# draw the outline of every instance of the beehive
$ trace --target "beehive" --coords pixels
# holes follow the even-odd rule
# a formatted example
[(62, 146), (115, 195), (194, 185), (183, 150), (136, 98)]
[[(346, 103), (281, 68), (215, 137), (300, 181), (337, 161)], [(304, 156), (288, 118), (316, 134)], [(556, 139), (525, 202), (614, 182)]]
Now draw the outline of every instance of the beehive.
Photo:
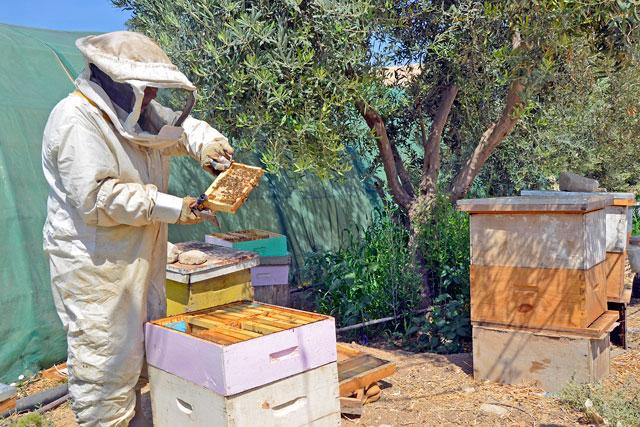
[(258, 425), (263, 427), (288, 426), (297, 426), (336, 427), (340, 426), (340, 416), (338, 394), (337, 363), (333, 362), (264, 386), (226, 397), (181, 378), (151, 366), (149, 368), (154, 426), (159, 427), (184, 427), (217, 426), (252, 427)]
[(205, 264), (197, 265), (186, 265), (179, 263), (168, 264), (166, 268), (167, 272), (166, 290), (167, 298), (167, 315), (173, 315), (202, 309), (237, 301), (253, 299), (253, 288), (251, 282), (251, 268), (257, 266), (260, 258), (254, 253), (195, 241), (175, 244), (182, 251), (197, 249), (207, 254), (208, 258)]
[(548, 197), (560, 197), (564, 198), (577, 197), (602, 196), (610, 198), (610, 203), (605, 207), (606, 237), (606, 251), (607, 301), (622, 302), (624, 293), (624, 272), (626, 256), (626, 251), (632, 228), (632, 211), (631, 207), (635, 205), (635, 193), (606, 192), (592, 193), (545, 191), (526, 190), (521, 192), (521, 196)]
[(512, 197), (458, 201), (458, 209), (470, 212), (471, 264), (471, 321), (528, 327), (563, 328), (586, 328), (606, 311), (605, 208), (610, 201), (603, 196), (568, 198), (536, 197)]
[(337, 361), (334, 318), (328, 316), (253, 302), (244, 301), (181, 315), (173, 316), (147, 323), (145, 327), (145, 338), (147, 361), (150, 365), (199, 385), (223, 396), (233, 395)]

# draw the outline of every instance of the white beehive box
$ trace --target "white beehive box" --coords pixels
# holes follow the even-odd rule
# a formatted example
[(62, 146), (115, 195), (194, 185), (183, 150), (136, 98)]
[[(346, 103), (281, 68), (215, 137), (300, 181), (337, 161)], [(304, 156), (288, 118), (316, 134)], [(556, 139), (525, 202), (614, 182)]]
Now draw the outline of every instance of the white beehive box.
[(300, 426), (335, 427), (340, 425), (340, 412), (338, 387), (337, 364), (335, 362), (241, 393), (225, 397), (210, 390), (179, 377), (149, 366), (154, 427), (188, 427), (217, 426), (251, 427)]

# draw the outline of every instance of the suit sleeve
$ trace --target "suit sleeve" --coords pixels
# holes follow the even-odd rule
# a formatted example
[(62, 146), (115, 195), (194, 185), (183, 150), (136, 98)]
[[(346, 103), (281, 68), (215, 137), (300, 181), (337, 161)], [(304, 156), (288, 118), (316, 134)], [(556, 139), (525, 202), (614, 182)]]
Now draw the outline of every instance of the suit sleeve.
[(135, 226), (143, 226), (155, 221), (174, 223), (178, 220), (182, 203), (181, 199), (158, 191), (155, 185), (124, 182), (119, 179), (118, 167), (115, 157), (99, 133), (93, 129), (89, 123), (84, 123), (78, 119), (74, 119), (59, 131), (60, 141), (57, 158), (57, 164), (62, 185), (70, 203), (77, 209), (85, 222), (90, 225), (103, 226), (113, 226), (123, 224)]

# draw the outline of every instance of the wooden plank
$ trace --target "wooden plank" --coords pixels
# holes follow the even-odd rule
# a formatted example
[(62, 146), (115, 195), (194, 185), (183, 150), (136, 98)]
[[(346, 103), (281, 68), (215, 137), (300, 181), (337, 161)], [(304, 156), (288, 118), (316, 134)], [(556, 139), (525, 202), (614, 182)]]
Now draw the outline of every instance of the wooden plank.
[(471, 265), (471, 320), (476, 321), (534, 328), (558, 329), (563, 328), (586, 328), (606, 311), (606, 290), (605, 263), (601, 263), (589, 270), (554, 269), (550, 268), (529, 268)]
[(242, 340), (232, 337), (225, 335), (221, 333), (210, 330), (192, 330), (191, 335), (200, 338), (222, 345), (227, 345), (237, 343), (242, 341)]
[(606, 257), (607, 290), (606, 295), (608, 301), (619, 301), (623, 299), (624, 287), (624, 276), (626, 255), (626, 251), (622, 253), (607, 252)]
[(206, 316), (197, 316), (199, 317), (194, 317), (188, 321), (189, 324), (203, 328), (220, 332), (226, 335), (244, 340), (259, 337), (264, 335), (255, 332), (241, 329), (232, 325), (214, 320)]
[(588, 328), (565, 328), (561, 327), (547, 328), (524, 327), (522, 326), (485, 322), (471, 321), (472, 325), (481, 326), (485, 328), (508, 328), (515, 331), (528, 331), (532, 333), (542, 333), (548, 336), (565, 337), (590, 338), (598, 339), (610, 332), (617, 326), (617, 321), (619, 316), (617, 311), (608, 310), (597, 319)]
[(346, 397), (350, 396), (353, 392), (359, 389), (363, 389), (380, 380), (393, 374), (396, 369), (395, 364), (360, 351), (342, 343), (338, 343), (336, 346), (338, 357), (338, 375), (340, 383), (340, 396)]
[(0, 413), (13, 409), (16, 407), (16, 398), (11, 398), (0, 402)]
[(558, 215), (554, 213), (539, 215), (515, 215), (511, 214), (471, 215), (470, 222), (471, 264), (475, 265), (544, 268), (588, 269), (605, 260), (605, 213), (603, 209), (583, 215)]
[(263, 334), (269, 334), (279, 332), (281, 332), (283, 329), (275, 326), (264, 324), (260, 322), (248, 320), (245, 320), (241, 322), (242, 328), (248, 330), (256, 332)]
[(608, 205), (612, 204), (613, 197), (609, 196), (579, 196), (567, 198), (568, 197), (535, 197), (503, 197), (479, 199), (467, 199), (458, 201), (457, 206), (458, 210), (474, 213), (507, 212), (560, 212), (583, 213), (601, 209)]
[(290, 292), (288, 284), (280, 284), (276, 285), (270, 285), (254, 286), (254, 300), (262, 302), (282, 306), (288, 306), (290, 303)]
[(396, 371), (396, 367), (395, 364), (389, 363), (378, 367), (377, 370), (364, 372), (356, 376), (340, 382), (340, 396), (347, 396), (349, 395), (359, 388), (364, 388), (383, 378), (393, 375)]
[(363, 403), (361, 399), (354, 398), (348, 397), (340, 397), (340, 413), (348, 415), (354, 415), (361, 416), (363, 412)]

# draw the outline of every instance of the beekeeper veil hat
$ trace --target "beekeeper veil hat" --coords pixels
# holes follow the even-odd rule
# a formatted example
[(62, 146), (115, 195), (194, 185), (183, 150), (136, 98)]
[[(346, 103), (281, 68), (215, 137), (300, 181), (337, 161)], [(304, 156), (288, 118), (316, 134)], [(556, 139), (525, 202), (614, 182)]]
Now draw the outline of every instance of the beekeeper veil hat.
[[(143, 146), (162, 147), (174, 144), (182, 135), (183, 130), (180, 126), (189, 114), (195, 103), (195, 87), (189, 80), (170, 60), (163, 50), (153, 41), (145, 35), (136, 32), (120, 31), (94, 36), (89, 36), (78, 39), (75, 44), (85, 57), (88, 65), (76, 82), (78, 89), (108, 115), (112, 123), (123, 136)], [(158, 89), (158, 96), (147, 108), (143, 105), (144, 93), (147, 86)], [(153, 123), (146, 126), (141, 125), (145, 117), (140, 118), (143, 113), (154, 120), (146, 120)], [(100, 72), (104, 73), (102, 79), (95, 79)], [(114, 97), (116, 91), (123, 92), (122, 88), (127, 90)], [(174, 114), (167, 114), (169, 107)], [(171, 117), (164, 121), (157, 119)]]

